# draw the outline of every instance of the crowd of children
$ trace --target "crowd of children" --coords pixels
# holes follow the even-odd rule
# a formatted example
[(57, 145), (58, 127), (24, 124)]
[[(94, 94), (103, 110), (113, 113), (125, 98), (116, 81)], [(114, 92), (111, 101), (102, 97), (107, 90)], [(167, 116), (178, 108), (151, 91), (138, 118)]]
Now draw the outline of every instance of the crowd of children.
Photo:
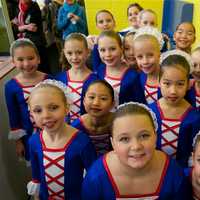
[[(5, 94), (9, 117), (10, 127), (9, 138), (16, 140), (16, 153), (20, 157), (31, 161), (32, 179), (27, 185), (28, 195), (33, 195), (35, 199), (45, 200), (49, 199), (90, 200), (134, 199), (141, 200), (157, 199), (164, 200), (196, 200), (200, 199), (200, 100), (200, 46), (192, 51), (192, 45), (195, 40), (195, 28), (191, 22), (184, 22), (178, 25), (174, 35), (176, 50), (170, 50), (168, 37), (157, 30), (157, 17), (155, 11), (148, 9), (144, 9), (137, 3), (129, 5), (127, 12), (130, 27), (118, 32), (114, 31), (116, 22), (111, 12), (107, 10), (99, 10), (96, 15), (96, 26), (101, 31), (100, 35), (84, 35), (81, 8), (71, 0), (67, 0), (58, 12), (58, 27), (63, 30), (63, 54), (71, 68), (64, 70), (54, 77), (37, 70), (40, 63), (40, 58), (37, 48), (33, 42), (24, 38), (14, 41), (10, 48), (13, 63), (16, 67), (19, 73), (5, 84)], [(71, 28), (66, 27), (69, 22)], [(75, 25), (80, 27), (76, 30)]]

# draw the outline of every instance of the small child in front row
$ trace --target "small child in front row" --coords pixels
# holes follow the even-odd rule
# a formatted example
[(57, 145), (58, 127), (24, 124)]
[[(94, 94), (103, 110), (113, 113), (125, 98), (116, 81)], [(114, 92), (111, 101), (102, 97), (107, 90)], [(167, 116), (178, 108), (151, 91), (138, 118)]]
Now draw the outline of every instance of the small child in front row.
[(156, 135), (157, 125), (155, 114), (148, 108), (144, 104), (140, 104), (131, 102), (119, 106), (115, 114), (112, 125), (112, 137), (111, 139), (113, 150), (96, 161), (89, 170), (83, 182), (82, 195), (82, 200), (118, 200), (122, 199), (141, 200), (151, 200), (155, 199), (164, 200), (188, 200), (192, 198), (189, 181), (186, 178), (183, 171), (175, 160), (171, 159), (164, 153), (155, 149), (157, 134)]
[(31, 93), (28, 101), (31, 113), (38, 127), (40, 127), (42, 131), (35, 134), (29, 139), (30, 147), (30, 153), (32, 172), (32, 180), (27, 186), (29, 195), (33, 195), (41, 200), (54, 199), (60, 199), (77, 200), (81, 199), (81, 187), (84, 169), (88, 169), (96, 158), (95, 150), (88, 136), (82, 131), (80, 131), (72, 127), (65, 123), (65, 116), (68, 109), (66, 91), (66, 86), (61, 82), (53, 80), (46, 80), (36, 86)]
[(150, 27), (144, 27), (139, 29), (138, 30), (136, 34), (135, 34), (133, 43), (135, 56), (137, 63), (139, 69), (141, 70), (140, 75), (140, 81), (142, 86), (146, 101), (146, 105), (154, 102), (158, 100), (161, 96), (159, 85), (160, 60), (160, 50), (162, 46), (163, 42), (162, 35), (156, 28)]
[(115, 92), (115, 107), (120, 104), (131, 101), (140, 102), (145, 102), (145, 98), (142, 89), (139, 79), (139, 76), (137, 72), (129, 67), (122, 61), (123, 49), (122, 41), (120, 37), (117, 32), (111, 31), (105, 31), (100, 34), (98, 41), (98, 48), (100, 56), (102, 63), (96, 68), (96, 72), (100, 79), (106, 80), (113, 88)]
[(187, 93), (187, 100), (191, 103), (193, 107), (196, 107), (199, 111), (200, 107), (200, 47), (196, 47), (198, 48), (194, 49), (191, 55), (192, 60), (193, 64), (193, 66), (191, 68), (191, 72), (193, 79), (191, 81), (191, 86), (188, 92)]
[(110, 135), (111, 137), (110, 129), (110, 125), (113, 118), (113, 112), (110, 112), (114, 105), (114, 91), (111, 85), (107, 82), (103, 80), (97, 80), (93, 82), (92, 82), (87, 89), (84, 98), (84, 104), (87, 114), (82, 115), (81, 117), (73, 121), (71, 125), (76, 128), (85, 132), (89, 135), (95, 147), (98, 156), (102, 155), (106, 153), (111, 150)]
[(33, 42), (28, 39), (22, 38), (24, 39), (19, 39), (13, 42), (10, 49), (10, 53), (12, 58), (12, 62), (18, 71), (19, 73), (5, 84), (5, 95), (8, 112), (10, 128), (11, 130), (9, 134), (9, 139), (14, 139), (16, 142), (16, 152), (18, 157), (23, 158), (25, 157), (26, 160), (29, 160), (28, 139), (32, 134), (34, 130), (34, 123), (30, 115), (28, 108), (27, 101), (29, 97), (31, 91), (35, 85), (47, 78), (51, 78), (50, 76), (37, 70), (40, 62), (39, 54), (37, 49)]
[(66, 58), (67, 58), (68, 62), (71, 66), (71, 68), (67, 71), (59, 73), (56, 77), (56, 80), (58, 80), (62, 82), (67, 86), (68, 100), (70, 107), (69, 106), (70, 112), (69, 111), (70, 122), (71, 122), (75, 119), (80, 117), (80, 115), (84, 113), (83, 102), (83, 95), (89, 84), (93, 81), (97, 79), (97, 76), (91, 72), (86, 65), (86, 61), (88, 57), (89, 50), (88, 49), (86, 38), (82, 34), (78, 33), (72, 33), (65, 39), (64, 48), (63, 50)]
[(160, 85), (162, 96), (158, 101), (148, 106), (155, 112), (158, 122), (158, 128), (157, 135), (158, 133), (157, 147), (165, 152), (172, 157), (176, 158), (180, 165), (187, 168), (189, 161), (192, 151), (192, 142), (195, 135), (200, 129), (200, 116), (196, 109), (191, 106), (184, 98), (189, 86), (189, 82), (190, 64), (184, 56), (184, 55), (179, 52), (173, 51), (172, 54), (169, 50), (163, 57), (161, 65), (160, 78)]

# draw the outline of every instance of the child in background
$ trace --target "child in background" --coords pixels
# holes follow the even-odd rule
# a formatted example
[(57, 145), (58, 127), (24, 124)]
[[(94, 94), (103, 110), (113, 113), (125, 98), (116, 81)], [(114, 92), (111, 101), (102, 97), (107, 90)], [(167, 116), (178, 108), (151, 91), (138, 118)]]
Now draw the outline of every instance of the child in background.
[(64, 53), (71, 67), (68, 71), (62, 72), (56, 76), (56, 79), (63, 82), (67, 87), (68, 96), (68, 100), (70, 105), (69, 110), (70, 110), (69, 114), (71, 123), (74, 119), (81, 117), (79, 116), (84, 113), (83, 102), (83, 95), (88, 86), (92, 81), (97, 79), (96, 75), (91, 72), (86, 66), (86, 62), (88, 55), (89, 52), (86, 39), (82, 34), (78, 33), (73, 33), (66, 37), (64, 45)]
[(35, 134), (30, 138), (30, 153), (32, 172), (32, 180), (27, 186), (29, 195), (34, 195), (41, 200), (54, 199), (63, 199), (74, 200), (81, 199), (80, 195), (84, 169), (88, 169), (92, 163), (96, 158), (95, 150), (88, 136), (65, 123), (65, 115), (68, 110), (66, 90), (66, 86), (61, 82), (53, 80), (46, 80), (36, 86), (31, 92), (28, 103), (29, 103), (30, 111), (38, 127), (40, 127), (42, 131)]
[(176, 49), (178, 49), (184, 51), (189, 54), (191, 54), (191, 47), (192, 45), (195, 41), (195, 35), (196, 31), (194, 25), (192, 23), (188, 22), (184, 22), (180, 24), (176, 27), (176, 30), (174, 34), (174, 40), (176, 44)]
[(87, 173), (83, 182), (82, 195), (82, 200), (106, 200), (127, 199), (147, 200), (151, 199), (168, 200), (187, 200), (191, 199), (190, 187), (189, 182), (184, 176), (183, 170), (179, 166), (176, 161), (171, 159), (164, 153), (155, 149), (157, 135), (156, 137), (157, 124), (155, 114), (143, 104), (140, 104), (131, 102), (120, 106), (119, 106), (115, 114), (112, 126), (112, 137), (111, 139), (113, 150), (96, 161)]
[(133, 3), (129, 5), (127, 9), (127, 13), (129, 24), (130, 26), (120, 31), (120, 34), (124, 36), (125, 35), (129, 32), (135, 32), (138, 28), (138, 22), (137, 18), (139, 13), (140, 12), (144, 9), (137, 3)]
[(100, 79), (103, 79), (107, 81), (113, 88), (115, 92), (115, 106), (116, 106), (125, 102), (134, 101), (143, 102), (145, 101), (144, 97), (140, 83), (138, 73), (134, 70), (128, 67), (126, 64), (122, 63), (122, 57), (123, 51), (122, 42), (120, 37), (116, 32), (112, 31), (105, 31), (100, 34), (98, 41), (98, 48), (102, 64), (98, 65), (96, 71)]
[(134, 48), (134, 52), (138, 67), (142, 71), (140, 74), (140, 81), (143, 88), (143, 92), (145, 96), (146, 101), (147, 105), (156, 101), (161, 97), (159, 86), (159, 78), (160, 64), (159, 66), (160, 58), (160, 50), (162, 47), (163, 41), (161, 33), (155, 28), (146, 26), (139, 29), (135, 35), (133, 43)]
[(96, 80), (89, 85), (86, 91), (84, 99), (84, 104), (87, 114), (82, 115), (80, 118), (73, 121), (72, 126), (87, 133), (90, 137), (95, 147), (98, 156), (102, 155), (106, 153), (111, 150), (110, 137), (111, 136), (110, 129), (110, 125), (113, 118), (113, 113), (111, 112), (110, 111), (114, 105), (114, 91), (111, 85), (105, 81), (103, 80)]
[[(96, 14), (95, 20), (96, 22), (96, 26), (97, 28), (100, 32), (108, 30), (114, 30), (115, 26), (115, 20), (113, 14), (108, 10), (106, 10), (102, 9), (104, 10), (99, 10)], [(98, 36), (96, 35), (89, 35), (87, 38), (88, 45), (91, 50), (93, 49), (95, 44), (97, 44), (97, 42)]]
[[(154, 11), (150, 9), (145, 9), (147, 10), (142, 10), (138, 15), (138, 23), (139, 27), (149, 26), (158, 28), (157, 18), (157, 14)], [(166, 50), (170, 49), (170, 45), (169, 38), (166, 34), (162, 33), (163, 38), (164, 42), (164, 43), (161, 50), (159, 51), (163, 52), (168, 51)]]
[(16, 142), (16, 152), (18, 157), (25, 158), (29, 161), (28, 144), (28, 138), (32, 135), (33, 129), (33, 121), (30, 116), (28, 108), (27, 103), (28, 98), (31, 91), (35, 85), (47, 78), (51, 78), (48, 75), (37, 70), (40, 60), (39, 54), (37, 49), (33, 42), (28, 39), (19, 39), (13, 42), (10, 49), (10, 54), (12, 57), (12, 62), (15, 66), (19, 72), (18, 74), (6, 83), (5, 88), (5, 95), (8, 112), (9, 118), (10, 128), (11, 130), (9, 134), (9, 139), (14, 139)]
[(124, 36), (123, 41), (123, 49), (124, 59), (127, 65), (131, 68), (136, 69), (134, 70), (139, 71), (136, 60), (134, 53), (134, 44), (133, 44), (135, 32), (129, 32)]
[(75, 0), (65, 0), (65, 1), (62, 7), (59, 9), (57, 21), (57, 28), (63, 32), (62, 36), (63, 40), (70, 34), (73, 33), (77, 32), (80, 33), (87, 34), (87, 23), (84, 8), (79, 5)]
[(162, 150), (172, 157), (176, 158), (180, 165), (187, 167), (190, 161), (189, 159), (191, 155), (192, 151), (192, 142), (195, 135), (200, 129), (200, 118), (199, 114), (184, 98), (189, 85), (190, 64), (185, 56), (179, 52), (173, 51), (172, 52), (168, 51), (163, 56), (161, 65), (160, 78), (160, 85), (162, 96), (158, 101), (150, 105), (150, 108), (155, 112), (158, 122), (158, 132), (157, 130), (158, 137), (157, 144), (157, 148)]
[(200, 47), (196, 47), (198, 48), (194, 49), (191, 55), (191, 57), (193, 64), (191, 68), (191, 72), (193, 79), (191, 79), (191, 86), (188, 92), (187, 93), (187, 100), (191, 103), (193, 107), (197, 108), (199, 111), (200, 105)]

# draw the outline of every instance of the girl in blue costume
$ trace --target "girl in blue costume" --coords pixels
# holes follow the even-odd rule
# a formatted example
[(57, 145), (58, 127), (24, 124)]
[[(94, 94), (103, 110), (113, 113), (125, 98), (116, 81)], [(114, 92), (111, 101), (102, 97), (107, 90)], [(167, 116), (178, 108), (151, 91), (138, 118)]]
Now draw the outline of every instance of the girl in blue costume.
[(56, 76), (56, 79), (63, 82), (67, 87), (68, 97), (68, 101), (70, 105), (70, 111), (69, 113), (71, 122), (82, 114), (85, 113), (83, 105), (83, 96), (89, 84), (93, 81), (97, 79), (97, 76), (90, 71), (86, 65), (86, 62), (88, 55), (89, 52), (86, 39), (82, 34), (78, 33), (73, 33), (66, 37), (64, 45), (64, 50), (63, 50), (66, 58), (71, 67), (68, 71), (62, 72)]
[(112, 125), (112, 136), (111, 141), (114, 150), (100, 158), (95, 162), (86, 175), (83, 183), (82, 194), (82, 200), (123, 200), (141, 200), (153, 199), (166, 200), (189, 200), (191, 196), (191, 192), (189, 182), (184, 176), (183, 170), (178, 166), (175, 160), (171, 159), (164, 153), (155, 149), (156, 143), (156, 136), (157, 124), (155, 116), (144, 104), (140, 104), (131, 102), (123, 105), (120, 105), (116, 112)]
[(146, 105), (154, 102), (158, 100), (161, 96), (159, 85), (160, 57), (160, 50), (163, 44), (162, 34), (155, 28), (146, 26), (148, 27), (139, 28), (135, 35), (133, 43), (135, 56), (137, 63), (138, 66), (141, 71), (140, 76), (140, 81), (142, 86), (146, 101)]
[(123, 51), (122, 42), (120, 37), (116, 32), (112, 31), (105, 31), (100, 34), (100, 35), (98, 39), (98, 48), (102, 63), (97, 67), (96, 72), (100, 79), (103, 79), (107, 81), (113, 88), (115, 92), (115, 106), (116, 106), (125, 102), (134, 101), (140, 102), (144, 102), (145, 100), (140, 83), (138, 74), (135, 70), (130, 68), (124, 63), (123, 63), (121, 58), (123, 53)]
[(191, 86), (188, 92), (187, 93), (187, 100), (191, 103), (193, 107), (196, 107), (199, 111), (200, 107), (200, 47), (197, 47), (197, 48), (193, 50), (191, 57), (192, 58), (193, 66), (191, 67), (191, 71), (193, 79), (191, 81)]
[(42, 130), (42, 131), (35, 134), (30, 138), (30, 153), (32, 172), (32, 181), (28, 183), (28, 194), (37, 196), (41, 200), (54, 199), (58, 199), (62, 200), (66, 199), (71, 200), (81, 200), (81, 187), (84, 169), (88, 169), (92, 163), (96, 158), (96, 154), (93, 146), (88, 136), (82, 132), (66, 124), (65, 119), (66, 111), (68, 111), (67, 103), (66, 86), (61, 82), (53, 80), (46, 80), (36, 86), (31, 93), (29, 100), (30, 111), (36, 123)]
[(5, 95), (8, 112), (9, 118), (10, 128), (11, 130), (9, 135), (9, 139), (14, 139), (16, 142), (16, 152), (19, 157), (24, 157), (28, 160), (29, 159), (28, 150), (28, 144), (27, 140), (32, 134), (34, 128), (32, 120), (28, 110), (27, 101), (30, 93), (34, 86), (50, 76), (37, 70), (40, 60), (39, 54), (37, 49), (35, 45), (28, 39), (18, 39), (11, 44), (10, 53), (12, 57), (12, 61), (15, 66), (19, 72), (19, 73), (5, 84)]
[(158, 134), (157, 147), (176, 159), (182, 167), (187, 167), (190, 156), (192, 151), (192, 142), (195, 135), (200, 129), (200, 118), (199, 114), (196, 109), (191, 106), (188, 101), (184, 99), (187, 90), (189, 85), (190, 64), (184, 54), (180, 53), (183, 52), (174, 50), (165, 53), (162, 58), (161, 68), (160, 75), (160, 84), (161, 92), (163, 97), (153, 104), (149, 105), (155, 113), (157, 117), (159, 126), (157, 133)]
[(83, 115), (79, 118), (73, 121), (72, 126), (87, 133), (90, 136), (91, 140), (95, 147), (98, 156), (102, 155), (106, 153), (111, 150), (110, 135), (111, 137), (110, 125), (113, 117), (113, 113), (111, 112), (110, 111), (114, 105), (114, 91), (111, 85), (107, 82), (103, 80), (97, 80), (93, 82), (92, 82), (87, 89), (86, 92), (84, 99), (84, 106), (87, 113)]
[(84, 8), (79, 5), (79, 4), (74, 1), (76, 0), (65, 0), (64, 4), (63, 5), (59, 10), (58, 12), (57, 23), (57, 27), (58, 29), (63, 31), (63, 41), (69, 34), (77, 32), (80, 33), (87, 34), (87, 25), (86, 18), (84, 10)]

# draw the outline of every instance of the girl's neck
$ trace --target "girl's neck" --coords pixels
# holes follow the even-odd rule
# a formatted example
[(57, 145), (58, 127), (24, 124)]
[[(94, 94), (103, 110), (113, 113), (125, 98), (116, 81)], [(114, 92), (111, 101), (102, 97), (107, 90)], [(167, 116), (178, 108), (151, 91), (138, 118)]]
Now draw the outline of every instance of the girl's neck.
[(112, 113), (108, 113), (104, 116), (97, 117), (93, 116), (92, 116), (88, 114), (87, 115), (88, 122), (90, 127), (100, 127), (107, 126), (108, 122), (110, 122), (111, 116), (112, 118)]
[(148, 79), (154, 81), (158, 81), (160, 68), (158, 65), (156, 68), (152, 73), (148, 74)]
[(47, 136), (48, 136), (49, 139), (53, 142), (58, 141), (56, 140), (60, 140), (60, 138), (61, 138), (65, 135), (67, 134), (65, 133), (69, 132), (68, 130), (68, 125), (67, 127), (66, 123), (63, 122), (63, 126), (62, 126), (58, 129), (55, 131), (49, 132), (43, 131), (43, 133)]
[(85, 66), (78, 68), (73, 68), (73, 67), (69, 70), (69, 74), (73, 81), (74, 80), (83, 80), (92, 72)]
[(191, 54), (191, 47), (189, 47), (185, 49), (177, 48), (178, 49), (185, 52), (189, 54)]

